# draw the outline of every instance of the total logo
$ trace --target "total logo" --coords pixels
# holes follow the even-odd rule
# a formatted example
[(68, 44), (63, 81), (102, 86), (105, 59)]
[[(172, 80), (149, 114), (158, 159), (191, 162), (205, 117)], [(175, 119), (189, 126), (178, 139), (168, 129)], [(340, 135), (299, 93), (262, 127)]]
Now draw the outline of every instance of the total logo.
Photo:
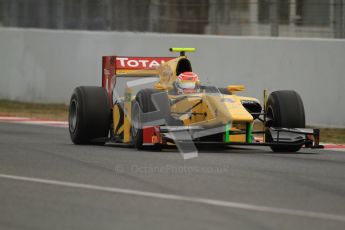
[(116, 68), (119, 69), (154, 69), (158, 67), (161, 64), (174, 58), (149, 57), (116, 57)]

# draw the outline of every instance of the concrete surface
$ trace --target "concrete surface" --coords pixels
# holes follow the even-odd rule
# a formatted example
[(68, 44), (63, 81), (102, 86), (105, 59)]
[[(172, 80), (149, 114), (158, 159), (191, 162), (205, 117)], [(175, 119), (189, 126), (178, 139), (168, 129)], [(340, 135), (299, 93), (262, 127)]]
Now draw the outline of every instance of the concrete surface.
[[(320, 150), (306, 150), (293, 154), (274, 154), (267, 148), (256, 148), (202, 149), (198, 158), (184, 161), (178, 152), (172, 149), (161, 152), (138, 151), (134, 149), (110, 146), (78, 146), (71, 144), (67, 129), (29, 125), (0, 123), (0, 229), (344, 229), (345, 220), (345, 153)], [(191, 198), (198, 198), (221, 201), (219, 205), (209, 205), (205, 203), (166, 199), (155, 195), (151, 197), (109, 191), (103, 188), (125, 189), (158, 194), (168, 194)], [(31, 178), (35, 181), (3, 178), (8, 175)], [(239, 207), (225, 207), (220, 205), (227, 202), (235, 202)], [(324, 218), (308, 217), (305, 213), (322, 214)], [(280, 209), (293, 211), (296, 215), (280, 213)], [(243, 205), (260, 208), (256, 210), (245, 209)], [(53, 183), (38, 183), (38, 179), (44, 179)], [(87, 189), (91, 186), (97, 186), (100, 190)], [(334, 216), (338, 216), (341, 220), (333, 220)], [(73, 187), (70, 183), (83, 186)], [(264, 211), (265, 206), (270, 212)]]

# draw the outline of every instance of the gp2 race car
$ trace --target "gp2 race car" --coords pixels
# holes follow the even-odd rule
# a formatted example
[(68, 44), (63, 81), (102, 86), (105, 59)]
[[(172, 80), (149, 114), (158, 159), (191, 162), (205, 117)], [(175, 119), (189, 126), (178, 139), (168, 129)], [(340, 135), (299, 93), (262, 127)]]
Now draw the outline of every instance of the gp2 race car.
[[(304, 146), (310, 148), (319, 148), (319, 129), (305, 129), (305, 117), (304, 108), (301, 98), (297, 92), (288, 90), (272, 92), (268, 97), (264, 92), (264, 101), (261, 105), (258, 99), (236, 95), (236, 92), (245, 90), (243, 85), (230, 85), (223, 88), (207, 85), (198, 82), (196, 91), (189, 93), (176, 93), (175, 81), (181, 74), (192, 71), (191, 61), (186, 57), (186, 52), (194, 52), (195, 48), (171, 48), (170, 51), (181, 52), (179, 57), (136, 57), (102, 56), (102, 87), (84, 86), (77, 87), (74, 91), (70, 101), (69, 114), (69, 130), (72, 141), (76, 144), (97, 144), (114, 143), (133, 146), (139, 149), (160, 149), (170, 145), (175, 145), (179, 148), (185, 148), (185, 143), (210, 143), (218, 145), (246, 145), (269, 146), (275, 152), (295, 152)], [(127, 78), (127, 83), (118, 89), (116, 87), (121, 78)], [(147, 82), (154, 82), (153, 86), (139, 89), (147, 84)], [(262, 124), (253, 130), (254, 124)]]

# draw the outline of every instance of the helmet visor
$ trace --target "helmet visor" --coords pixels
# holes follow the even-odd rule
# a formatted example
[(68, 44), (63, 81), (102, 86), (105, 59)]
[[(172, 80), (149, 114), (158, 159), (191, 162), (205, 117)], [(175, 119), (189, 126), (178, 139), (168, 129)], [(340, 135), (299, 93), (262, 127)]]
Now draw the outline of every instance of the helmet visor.
[(180, 81), (178, 84), (179, 87), (183, 89), (194, 89), (196, 86), (196, 82), (194, 81)]

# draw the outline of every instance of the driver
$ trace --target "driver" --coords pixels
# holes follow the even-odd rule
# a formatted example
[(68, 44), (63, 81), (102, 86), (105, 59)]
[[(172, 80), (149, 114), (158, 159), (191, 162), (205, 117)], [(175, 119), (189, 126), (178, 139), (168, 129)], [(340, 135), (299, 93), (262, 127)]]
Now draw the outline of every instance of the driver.
[(175, 82), (174, 85), (178, 94), (186, 94), (195, 93), (199, 92), (199, 79), (198, 75), (192, 72), (183, 72), (177, 77)]

